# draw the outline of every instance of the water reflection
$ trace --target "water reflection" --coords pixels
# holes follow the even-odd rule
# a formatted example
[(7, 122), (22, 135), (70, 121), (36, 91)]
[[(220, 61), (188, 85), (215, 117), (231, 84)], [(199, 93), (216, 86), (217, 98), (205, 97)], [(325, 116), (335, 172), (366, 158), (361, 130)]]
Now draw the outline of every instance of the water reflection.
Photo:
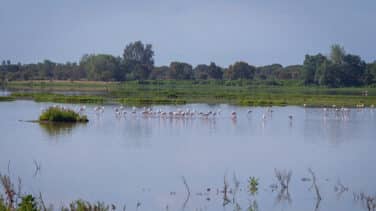
[(83, 125), (79, 123), (39, 123), (39, 125), (43, 132), (44, 132), (49, 136), (54, 137), (59, 136), (63, 136), (71, 134), (73, 130), (81, 125)]
[[(162, 210), (167, 207), (171, 210), (181, 210), (189, 192), (180, 178), (186, 176), (190, 194), (185, 210), (192, 210), (197, 207), (206, 210), (288, 210), (359, 210), (348, 200), (350, 193), (362, 191), (373, 193), (375, 182), (376, 170), (369, 165), (375, 162), (374, 150), (376, 146), (374, 128), (375, 123), (374, 109), (352, 110), (347, 113), (330, 109), (326, 111), (322, 109), (293, 107), (252, 108), (252, 114), (248, 113), (249, 108), (226, 105), (210, 106), (199, 104), (179, 106), (152, 106), (153, 111), (172, 111), (189, 109), (199, 111), (222, 110), (221, 114), (207, 118), (196, 115), (189, 117), (162, 115), (142, 115), (142, 108), (137, 108), (137, 114), (131, 113), (132, 108), (126, 107), (127, 114), (117, 118), (115, 109), (116, 105), (105, 105), (104, 111), (99, 114), (95, 111), (95, 105), (87, 105), (86, 113), (91, 122), (84, 124), (27, 124), (17, 120), (28, 119), (36, 119), (42, 108), (50, 104), (27, 101), (15, 101), (8, 103), (0, 103), (1, 120), (0, 157), (0, 170), (7, 169), (7, 160), (11, 159), (23, 169), (17, 174), (26, 179), (25, 183), (36, 190), (43, 186), (42, 193), (46, 194), (46, 200), (53, 203), (81, 198), (92, 201), (99, 200), (123, 204), (126, 197), (126, 203), (136, 209), (136, 202), (142, 203), (138, 210)], [(325, 178), (340, 178), (350, 189), (340, 183), (319, 184), (323, 200), (316, 200), (314, 189), (310, 192), (297, 178), (305, 174), (308, 167), (314, 168), (319, 176)], [(249, 196), (247, 182), (250, 175), (260, 178), (260, 188), (257, 196)], [(294, 169), (293, 178), (287, 170), (281, 172), (276, 180), (275, 175), (271, 174), (272, 169), (282, 167)], [(236, 175), (224, 185), (223, 172), (237, 171)], [(273, 184), (271, 193), (264, 188), (269, 184)], [(231, 115), (234, 110), (238, 114), (235, 122)], [(58, 140), (58, 144), (50, 144), (45, 140)], [(33, 172), (36, 176), (31, 182), (27, 180)], [(301, 179), (307, 182), (312, 183), (312, 177)], [(337, 193), (342, 198), (339, 204), (336, 200)], [(105, 187), (108, 192), (98, 188), (98, 184)], [(42, 171), (37, 171), (39, 164), (43, 164)], [(290, 177), (292, 181), (291, 186), (287, 188)], [(143, 191), (146, 186), (150, 191)], [(13, 156), (17, 153), (23, 156)], [(77, 105), (64, 105), (74, 107)]]

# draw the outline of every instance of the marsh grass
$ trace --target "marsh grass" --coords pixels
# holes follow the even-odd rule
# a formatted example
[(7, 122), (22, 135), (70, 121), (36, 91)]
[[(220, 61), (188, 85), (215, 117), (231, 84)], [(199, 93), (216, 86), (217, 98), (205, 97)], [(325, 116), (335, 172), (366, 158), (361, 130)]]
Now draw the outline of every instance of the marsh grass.
[(15, 100), (15, 98), (10, 96), (0, 96), (0, 102), (3, 101), (11, 101)]
[(22, 93), (12, 93), (11, 96), (12, 98), (21, 99), (31, 99), (37, 102), (47, 102), (68, 103), (72, 103), (81, 104), (86, 103), (84, 104), (97, 103), (102, 103), (104, 102), (104, 98), (99, 96), (79, 95), (81, 96), (71, 96), (60, 94), (40, 93), (24, 93), (20, 92)]
[(50, 107), (44, 111), (42, 113), (39, 118), (39, 121), (44, 122), (61, 122), (65, 123), (72, 122), (88, 122), (87, 116), (85, 115), (81, 115), (78, 113), (70, 109), (58, 107), (52, 107), (54, 106)]
[[(0, 200), (0, 211), (48, 211), (52, 210), (73, 211), (95, 211), (126, 210), (126, 206), (118, 207), (114, 204), (110, 204), (98, 201), (96, 202), (91, 202), (79, 199), (63, 205), (59, 209), (55, 209), (52, 204), (45, 205), (41, 192), (39, 196), (23, 192), (21, 189), (21, 179), (18, 177), (18, 186), (14, 184), (10, 176), (11, 174), (8, 167), (8, 174), (0, 174)], [(372, 211), (376, 211), (376, 199), (375, 195), (371, 195), (363, 192), (359, 193), (353, 192), (354, 201), (359, 202), (364, 210)], [(224, 186), (222, 191), (223, 195), (223, 207), (231, 203), (227, 195), (235, 194), (234, 190), (231, 190), (225, 176), (224, 178)], [(285, 180), (290, 180), (291, 176), (291, 171), (285, 171), (275, 170), (276, 174), (280, 181), (284, 180), (283, 185), (287, 190), (289, 183)], [(256, 195), (251, 194), (251, 199), (250, 197), (248, 210), (256, 211), (260, 209), (256, 200)], [(258, 188), (259, 184), (258, 179), (254, 177), (249, 177), (247, 189), (263, 189), (262, 187)], [(183, 176), (182, 179), (187, 193), (187, 197), (184, 202), (182, 210), (185, 210), (191, 194), (191, 189)], [(235, 198), (232, 203), (235, 207), (235, 210), (242, 210), (239, 204)], [(316, 183), (316, 177), (314, 172), (309, 168), (309, 172), (312, 176), (313, 183)], [(320, 200), (317, 198), (316, 205), (314, 210), (318, 210), (320, 205), (321, 195)], [(141, 207), (141, 202), (137, 200), (136, 210)], [(238, 184), (238, 180), (234, 178), (235, 184)], [(219, 194), (219, 190), (217, 188), (217, 195)], [(168, 204), (165, 209), (168, 210)]]
[[(166, 104), (205, 103), (224, 103), (241, 105), (246, 106), (272, 106), (301, 105), (305, 104), (309, 107), (326, 106), (330, 106), (334, 104), (338, 106), (355, 107), (359, 104), (363, 104), (369, 106), (376, 104), (376, 88), (367, 87), (331, 88), (312, 86), (301, 86), (298, 82), (284, 81), (279, 81), (276, 83), (268, 83), (264, 81), (249, 81), (245, 80), (229, 81), (184, 81), (164, 80), (162, 81), (129, 81), (120, 83), (116, 82), (101, 82), (79, 81), (81, 82), (58, 81), (10, 82), (8, 85), (9, 90), (13, 91), (12, 97), (18, 99), (32, 99), (36, 101), (67, 103), (91, 103), (120, 102), (131, 105)], [(91, 95), (70, 96), (59, 94), (51, 94), (50, 91), (100, 91), (105, 91), (101, 96)], [(368, 92), (368, 96), (362, 95), (366, 89)], [(33, 91), (26, 93), (23, 91)]]

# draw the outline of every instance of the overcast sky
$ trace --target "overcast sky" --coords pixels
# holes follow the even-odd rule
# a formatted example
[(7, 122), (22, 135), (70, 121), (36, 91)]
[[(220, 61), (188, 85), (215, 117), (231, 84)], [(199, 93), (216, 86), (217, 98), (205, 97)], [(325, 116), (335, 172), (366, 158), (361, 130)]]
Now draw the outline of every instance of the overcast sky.
[(153, 45), (156, 65), (164, 65), (174, 61), (184, 61), (194, 65), (213, 61), (224, 67), (236, 61), (242, 60), (254, 65), (262, 65), (274, 63), (280, 63), (284, 65), (302, 64), (305, 54), (327, 53), (331, 44), (338, 43), (344, 46), (347, 52), (357, 54), (367, 61), (376, 60), (376, 0), (206, 0), (138, 0), (130, 1), (100, 0), (0, 0), (0, 60), (10, 59), (14, 62), (28, 63), (49, 59), (57, 62), (76, 61), (85, 53), (101, 53), (121, 55), (126, 43), (139, 40)]

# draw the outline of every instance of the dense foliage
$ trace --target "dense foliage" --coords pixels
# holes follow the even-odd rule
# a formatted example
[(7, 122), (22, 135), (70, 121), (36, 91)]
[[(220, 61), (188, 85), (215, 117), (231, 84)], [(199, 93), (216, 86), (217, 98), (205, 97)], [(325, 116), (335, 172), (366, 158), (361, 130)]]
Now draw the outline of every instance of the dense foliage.
[(81, 115), (78, 113), (70, 109), (54, 106), (53, 106), (43, 111), (39, 118), (40, 121), (57, 122), (87, 122), (88, 120), (86, 116), (85, 115)]
[(167, 79), (180, 80), (236, 80), (240, 79), (255, 80), (263, 80), (271, 82), (281, 80), (301, 80), (303, 85), (314, 84), (332, 87), (338, 87), (368, 85), (376, 82), (376, 61), (372, 63), (366, 64), (359, 56), (346, 53), (343, 47), (336, 45), (332, 45), (329, 57), (322, 54), (312, 55), (306, 55), (303, 65), (284, 66), (277, 64), (255, 67), (243, 61), (238, 61), (226, 68), (218, 66), (213, 62), (209, 64), (200, 64), (195, 67), (187, 63), (176, 61), (171, 62), (169, 66), (164, 66), (156, 67), (154, 64), (154, 52), (151, 44), (143, 44), (140, 40), (127, 45), (124, 50), (122, 57), (103, 54), (91, 54), (85, 55), (80, 59), (79, 63), (57, 63), (47, 60), (34, 64), (14, 64), (9, 61), (4, 60), (0, 66), (0, 82), (20, 80), (77, 80), (110, 81), (149, 80), (163, 80)]

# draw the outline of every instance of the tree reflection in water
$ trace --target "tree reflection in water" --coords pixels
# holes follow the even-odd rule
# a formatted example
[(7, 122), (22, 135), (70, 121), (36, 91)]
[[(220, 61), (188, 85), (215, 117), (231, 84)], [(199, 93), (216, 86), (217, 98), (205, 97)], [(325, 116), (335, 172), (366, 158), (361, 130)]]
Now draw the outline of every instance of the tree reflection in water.
[(61, 136), (67, 135), (71, 133), (74, 129), (75, 128), (80, 127), (78, 126), (82, 124), (76, 123), (39, 123), (41, 129), (48, 135), (52, 137)]

